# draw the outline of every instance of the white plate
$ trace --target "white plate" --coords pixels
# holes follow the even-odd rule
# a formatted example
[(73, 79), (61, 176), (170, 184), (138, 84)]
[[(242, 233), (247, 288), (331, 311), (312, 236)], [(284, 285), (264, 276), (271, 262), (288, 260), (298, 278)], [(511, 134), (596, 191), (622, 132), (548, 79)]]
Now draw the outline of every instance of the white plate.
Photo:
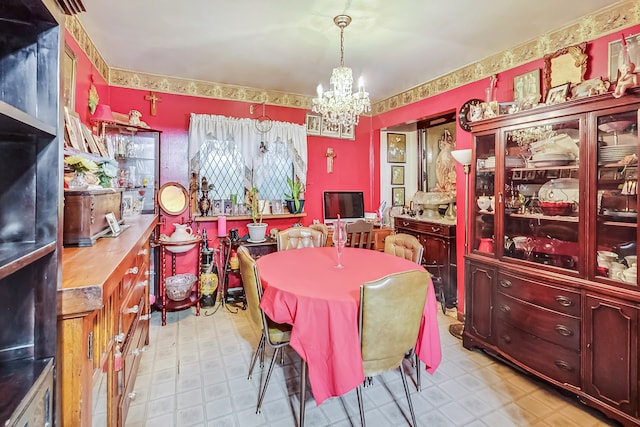
[(563, 159), (561, 160), (530, 160), (530, 163), (535, 167), (542, 167), (563, 166), (568, 164), (572, 161), (568, 159)]
[(579, 201), (579, 183), (578, 179), (572, 178), (561, 178), (557, 179), (553, 179), (549, 181), (541, 186), (538, 195), (540, 201), (566, 201), (578, 203)]
[(534, 162), (538, 161), (563, 160), (571, 160), (572, 156), (568, 154), (564, 153), (538, 153), (540, 154), (535, 154), (532, 158), (533, 163)]

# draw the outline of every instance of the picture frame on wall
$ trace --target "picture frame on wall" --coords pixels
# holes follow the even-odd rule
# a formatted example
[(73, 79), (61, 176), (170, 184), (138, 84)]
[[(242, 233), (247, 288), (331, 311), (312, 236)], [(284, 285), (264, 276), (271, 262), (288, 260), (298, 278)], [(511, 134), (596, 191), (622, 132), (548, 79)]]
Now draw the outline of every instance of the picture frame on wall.
[(272, 214), (282, 214), (283, 212), (283, 201), (280, 199), (276, 199), (271, 201), (271, 204)]
[(524, 73), (514, 77), (513, 81), (514, 99), (515, 102), (523, 102), (535, 98), (537, 102), (540, 98), (541, 89), (540, 84), (540, 69), (536, 69), (525, 73)]
[(75, 111), (75, 100), (76, 80), (77, 58), (75, 53), (65, 42), (62, 73), (63, 71), (63, 106), (67, 107), (71, 111)]
[(311, 113), (306, 113), (306, 127), (307, 135), (314, 135), (318, 136), (321, 134), (322, 118), (320, 115), (315, 114)]
[(392, 190), (392, 202), (393, 206), (404, 206), (405, 204), (405, 188), (403, 187), (393, 187)]
[(334, 138), (340, 138), (340, 127), (341, 126), (332, 124), (326, 120), (322, 120), (321, 125), (321, 130), (320, 135), (322, 136)]
[(387, 163), (406, 163), (406, 134), (388, 133), (387, 136)]
[(404, 166), (393, 165), (392, 167), (391, 165), (391, 185), (404, 185)]
[(341, 126), (340, 137), (341, 139), (345, 139), (354, 140), (355, 138), (355, 125), (347, 126), (342, 125), (344, 126)]

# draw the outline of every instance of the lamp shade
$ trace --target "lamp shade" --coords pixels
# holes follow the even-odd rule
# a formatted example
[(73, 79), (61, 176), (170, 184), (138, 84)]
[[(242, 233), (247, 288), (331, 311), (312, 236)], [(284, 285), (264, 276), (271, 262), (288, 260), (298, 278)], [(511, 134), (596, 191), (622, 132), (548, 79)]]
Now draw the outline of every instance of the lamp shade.
[(472, 156), (472, 149), (461, 149), (459, 150), (455, 150), (451, 151), (451, 154), (454, 159), (459, 163), (464, 166), (467, 166), (471, 164)]
[(112, 111), (109, 105), (102, 104), (98, 104), (91, 119), (93, 121), (97, 122), (101, 121), (108, 122), (115, 122)]

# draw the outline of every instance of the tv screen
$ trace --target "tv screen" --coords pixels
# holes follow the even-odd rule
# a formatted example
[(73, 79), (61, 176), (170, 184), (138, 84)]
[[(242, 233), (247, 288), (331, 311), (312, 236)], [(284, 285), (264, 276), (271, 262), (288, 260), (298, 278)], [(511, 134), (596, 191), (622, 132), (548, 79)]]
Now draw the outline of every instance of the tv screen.
[(350, 221), (354, 221), (360, 219), (364, 219), (364, 201), (363, 192), (359, 191), (323, 191), (323, 204), (324, 220), (325, 224), (331, 224), (336, 221), (339, 213), (341, 220)]

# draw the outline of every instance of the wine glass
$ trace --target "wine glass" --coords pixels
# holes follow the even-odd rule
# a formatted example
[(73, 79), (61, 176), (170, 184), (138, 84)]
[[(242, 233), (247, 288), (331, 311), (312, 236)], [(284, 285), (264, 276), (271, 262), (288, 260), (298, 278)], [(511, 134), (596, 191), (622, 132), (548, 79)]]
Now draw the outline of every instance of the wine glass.
[(341, 257), (342, 251), (347, 241), (346, 224), (342, 223), (335, 228), (333, 238), (337, 253), (338, 263), (336, 266), (338, 268), (343, 268), (343, 265), (341, 263)]

